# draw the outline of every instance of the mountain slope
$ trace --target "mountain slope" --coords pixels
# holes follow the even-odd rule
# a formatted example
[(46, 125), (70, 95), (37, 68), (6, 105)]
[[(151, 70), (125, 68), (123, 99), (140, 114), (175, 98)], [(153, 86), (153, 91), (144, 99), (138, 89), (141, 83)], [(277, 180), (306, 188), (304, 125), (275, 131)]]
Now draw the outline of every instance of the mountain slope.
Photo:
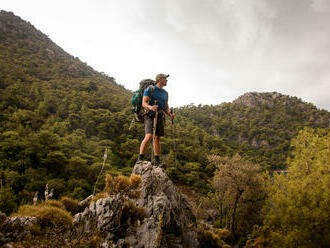
[(276, 92), (261, 93), (251, 92), (243, 95), (231, 103), (225, 103), (213, 106), (186, 106), (179, 109), (178, 113), (213, 135), (223, 138), (226, 143), (230, 144), (232, 148), (240, 153), (244, 157), (261, 164), (266, 168), (275, 170), (286, 168), (286, 160), (290, 151), (290, 140), (297, 135), (298, 131), (307, 126), (315, 128), (330, 128), (330, 113), (325, 110), (320, 110), (310, 103), (306, 103), (296, 97), (287, 96)]
[[(130, 174), (138, 153), (140, 142), (144, 135), (142, 126), (137, 124), (129, 129), (132, 116), (129, 101), (132, 93), (115, 82), (114, 78), (98, 72), (67, 53), (34, 27), (12, 13), (0, 11), (0, 179), (3, 186), (0, 202), (0, 209), (7, 213), (16, 208), (19, 203), (31, 201), (36, 191), (42, 193), (47, 182), (54, 191), (54, 197), (58, 198), (65, 195), (80, 199), (91, 194), (97, 176), (102, 166), (104, 151), (107, 147), (107, 158), (103, 173), (120, 174)], [(210, 189), (210, 180), (215, 170), (215, 165), (209, 163), (207, 156), (211, 154), (230, 156), (238, 152), (245, 158), (260, 163), (265, 168), (278, 169), (285, 168), (285, 161), (290, 151), (289, 142), (303, 126), (320, 127), (329, 127), (329, 112), (316, 109), (312, 104), (307, 104), (296, 98), (274, 93), (249, 93), (232, 102), (214, 106), (186, 106), (176, 110), (176, 118), (173, 126), (168, 122), (165, 130), (166, 135), (162, 140), (162, 159), (167, 165), (167, 174), (175, 183), (191, 186), (200, 192), (207, 193)], [(103, 189), (104, 181), (97, 184), (97, 190)], [(147, 159), (152, 155), (149, 148)]]
[[(19, 203), (32, 201), (35, 192), (42, 193), (47, 182), (53, 189), (55, 198), (65, 195), (81, 199), (91, 194), (97, 176), (101, 169), (105, 148), (107, 148), (107, 158), (103, 173), (120, 174), (130, 174), (138, 153), (140, 142), (144, 135), (142, 125), (137, 124), (129, 129), (132, 118), (130, 99), (132, 93), (116, 83), (114, 78), (95, 71), (89, 66), (65, 52), (45, 35), (20, 18), (9, 12), (1, 11), (0, 16), (0, 177), (3, 187), (0, 203), (0, 209), (9, 214)], [(226, 154), (229, 149), (220, 138), (211, 135), (188, 122), (179, 126), (175, 121), (176, 126), (172, 133), (170, 124), (166, 128), (166, 135), (162, 140), (162, 158), (168, 165), (167, 173), (176, 182), (193, 186), (205, 192), (208, 188), (208, 180), (214, 170), (214, 166), (208, 166), (207, 155), (213, 153), (220, 155)], [(104, 182), (100, 182), (97, 189), (102, 189)], [(150, 157), (151, 152), (149, 150), (146, 158)], [(175, 152), (173, 144), (177, 144)]]
[(46, 182), (55, 190), (55, 197), (69, 193), (74, 197), (82, 198), (91, 193), (92, 184), (100, 167), (105, 147), (111, 150), (108, 159), (115, 166), (121, 165), (119, 157), (121, 157), (120, 150), (121, 136), (124, 132), (123, 126), (129, 126), (129, 121), (126, 115), (131, 92), (116, 83), (114, 79), (108, 76), (97, 72), (76, 58), (68, 54), (55, 44), (48, 37), (20, 18), (9, 12), (1, 11), (0, 16), (0, 147), (0, 169), (1, 181), (6, 190), (8, 198), (12, 198), (15, 203), (22, 201), (31, 201), (35, 191), (42, 192)]

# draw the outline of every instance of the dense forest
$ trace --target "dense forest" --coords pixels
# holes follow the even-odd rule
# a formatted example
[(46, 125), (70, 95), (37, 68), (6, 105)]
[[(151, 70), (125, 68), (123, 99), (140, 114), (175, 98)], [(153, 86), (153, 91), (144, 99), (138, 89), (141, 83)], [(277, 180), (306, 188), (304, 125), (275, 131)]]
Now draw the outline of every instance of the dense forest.
[[(130, 101), (132, 93), (116, 82), (114, 78), (95, 71), (78, 59), (69, 55), (33, 26), (10, 13), (2, 11), (0, 17), (0, 74), (1, 120), (0, 135), (0, 174), (3, 187), (7, 189), (12, 203), (7, 212), (12, 211), (19, 204), (31, 201), (35, 192), (42, 192), (47, 182), (53, 190), (56, 198), (66, 194), (79, 200), (91, 194), (97, 175), (101, 168), (104, 150), (108, 149), (105, 173), (129, 175), (137, 158), (139, 145), (143, 137), (143, 127), (138, 123), (128, 130), (133, 116)], [(230, 152), (230, 148), (220, 138), (211, 135), (192, 123), (180, 121), (180, 116), (174, 130), (168, 121), (166, 131), (168, 135), (162, 141), (163, 158), (169, 165), (168, 172), (175, 181), (197, 187), (204, 191), (208, 189), (207, 180), (215, 169), (208, 167), (206, 154), (212, 153), (224, 155)], [(174, 143), (178, 144), (173, 152)]]
[[(320, 246), (310, 246), (303, 243), (300, 247), (325, 247), (329, 240), (319, 242), (319, 238), (308, 236), (310, 229), (297, 232), (302, 219), (290, 215), (293, 210), (286, 209), (297, 197), (297, 192), (306, 191), (300, 205), (308, 205), (303, 199), (316, 199), (310, 203), (312, 209), (322, 206), (316, 221), (322, 227), (329, 216), (326, 212), (329, 198), (321, 192), (329, 192), (325, 181), (329, 179), (329, 139), (330, 113), (300, 99), (274, 92), (269, 93), (247, 93), (231, 103), (223, 103), (215, 106), (203, 105), (188, 105), (175, 109), (176, 118), (173, 125), (167, 120), (165, 137), (161, 141), (162, 159), (167, 165), (166, 172), (177, 185), (188, 189), (199, 197), (192, 199), (214, 213), (211, 217), (200, 212), (200, 218), (211, 219), (215, 226), (228, 228), (242, 244), (248, 240), (248, 247), (263, 247), (258, 244), (274, 247), (295, 247), (293, 236), (300, 235)], [(93, 188), (101, 168), (105, 149), (107, 149), (107, 157), (102, 175), (130, 175), (138, 155), (138, 149), (144, 134), (141, 124), (130, 125), (133, 117), (130, 99), (133, 93), (117, 83), (113, 77), (96, 71), (83, 62), (67, 53), (29, 23), (9, 12), (0, 11), (0, 177), (1, 187), (0, 210), (8, 214), (17, 210), (21, 204), (31, 203), (36, 192), (43, 193), (46, 183), (54, 192), (54, 200), (65, 196), (81, 200), (93, 193)], [(304, 182), (310, 186), (310, 178), (326, 178), (319, 181), (320, 188), (305, 188), (297, 189), (293, 186)], [(302, 153), (307, 162), (303, 175), (299, 171), (299, 165), (302, 160)], [(97, 192), (104, 190), (105, 182), (101, 179), (97, 186)], [(273, 172), (281, 170), (289, 171), (289, 177)], [(288, 219), (276, 219), (275, 209)], [(285, 186), (290, 192), (290, 198), (283, 198)], [(272, 244), (272, 240), (282, 239), (281, 246)], [(281, 229), (292, 230), (289, 238)], [(304, 221), (315, 220), (312, 215)], [(274, 209), (268, 209), (270, 205), (278, 206)], [(269, 177), (267, 169), (273, 176)], [(254, 228), (256, 224), (261, 228)]]

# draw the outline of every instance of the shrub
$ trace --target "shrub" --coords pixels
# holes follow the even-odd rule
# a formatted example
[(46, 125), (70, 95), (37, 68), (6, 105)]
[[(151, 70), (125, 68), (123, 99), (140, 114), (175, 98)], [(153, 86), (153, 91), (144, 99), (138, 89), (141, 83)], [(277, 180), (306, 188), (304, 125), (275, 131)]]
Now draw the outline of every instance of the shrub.
[(232, 236), (230, 235), (232, 235), (230, 231), (226, 229), (215, 229), (214, 231), (218, 236), (219, 237), (222, 239), (226, 239), (228, 238)]
[(142, 178), (141, 177), (136, 175), (132, 175), (130, 178), (131, 184), (131, 188), (134, 189), (138, 189), (142, 181)]
[(3, 187), (1, 191), (0, 192), (0, 210), (8, 215), (17, 209), (17, 205), (16, 201), (17, 201), (16, 197), (13, 191), (8, 187)]
[(109, 197), (109, 194), (105, 192), (100, 192), (96, 194), (92, 199), (93, 202), (95, 202), (100, 199)]
[(65, 209), (65, 207), (61, 201), (53, 200), (49, 200), (42, 202), (38, 205), (41, 206), (50, 206), (62, 209)]
[(36, 216), (36, 215), (38, 211), (39, 207), (31, 205), (24, 205), (20, 206), (16, 214), (15, 212), (12, 216)]
[(31, 205), (24, 205), (20, 207), (19, 206), (18, 212), (13, 215), (24, 216), (31, 216), (36, 217), (40, 220), (41, 226), (50, 227), (55, 227), (63, 229), (70, 228), (72, 225), (72, 217), (70, 213), (64, 210), (57, 207), (44, 205), (33, 206)]
[(67, 211), (69, 212), (73, 215), (79, 212), (80, 210), (80, 208), (78, 204), (78, 201), (68, 197), (62, 197), (61, 200), (61, 202), (64, 206), (66, 210)]
[(114, 188), (116, 192), (120, 192), (123, 193), (128, 191), (131, 185), (130, 183), (130, 179), (128, 177), (122, 176), (118, 176), (115, 181), (116, 183)]
[(54, 207), (48, 206), (50, 207), (46, 206), (45, 207), (41, 207), (37, 214), (37, 216), (41, 221), (42, 225), (49, 226), (61, 227), (68, 228), (72, 226), (72, 217), (70, 213), (64, 210)]
[(106, 183), (105, 189), (108, 194), (111, 195), (115, 194), (120, 193), (127, 195), (132, 198), (138, 198), (140, 195), (140, 191), (139, 193), (138, 189), (142, 181), (141, 177), (136, 175), (132, 175), (129, 179), (129, 177), (122, 176), (112, 177), (111, 175), (107, 174), (105, 179)]
[(229, 231), (225, 229), (214, 229), (209, 227), (205, 225), (200, 225), (197, 227), (198, 239), (201, 247), (216, 248), (228, 248), (232, 247), (225, 243), (224, 239), (226, 239), (231, 235), (230, 231)]

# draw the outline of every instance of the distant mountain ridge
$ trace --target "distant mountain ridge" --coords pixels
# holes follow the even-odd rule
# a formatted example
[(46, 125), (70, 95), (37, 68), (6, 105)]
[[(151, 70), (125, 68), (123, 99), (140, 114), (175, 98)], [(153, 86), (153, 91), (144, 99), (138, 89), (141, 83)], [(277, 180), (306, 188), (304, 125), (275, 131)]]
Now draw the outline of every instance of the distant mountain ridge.
[[(62, 73), (66, 75), (66, 77), (70, 76), (71, 78), (85, 76), (92, 76), (98, 73), (90, 67), (83, 63), (78, 59), (65, 52), (62, 48), (57, 45), (46, 35), (37, 29), (31, 24), (14, 15), (12, 12), (8, 12), (1, 10), (0, 15), (0, 40), (1, 44), (9, 46), (12, 45), (19, 45), (18, 40), (25, 43), (25, 46), (17, 46), (16, 49), (24, 49), (25, 53), (24, 56), (39, 56), (49, 61), (48, 65), (61, 61), (65, 61), (65, 63), (61, 65)], [(38, 44), (44, 48), (40, 54), (33, 54), (31, 52), (38, 48)], [(38, 64), (32, 64), (34, 71), (38, 70)]]
[(255, 106), (265, 105), (269, 107), (273, 107), (275, 104), (290, 105), (299, 105), (302, 109), (303, 111), (307, 104), (308, 105), (313, 105), (313, 108), (317, 108), (311, 103), (307, 103), (300, 99), (296, 97), (291, 96), (282, 94), (277, 92), (248, 92), (240, 96), (231, 103), (235, 104), (239, 104), (251, 107), (257, 107)]
[(248, 92), (237, 98), (231, 103), (223, 103), (219, 105), (211, 106), (187, 106), (180, 108), (177, 112), (205, 130), (209, 133), (217, 136), (223, 138), (226, 143), (231, 145), (234, 150), (238, 150), (245, 157), (259, 163), (264, 164), (265, 168), (277, 169), (286, 167), (286, 160), (290, 151), (290, 140), (297, 135), (298, 131), (305, 127), (322, 128), (330, 128), (330, 113), (325, 110), (319, 110), (312, 103), (307, 103), (296, 97), (286, 95), (276, 92)]

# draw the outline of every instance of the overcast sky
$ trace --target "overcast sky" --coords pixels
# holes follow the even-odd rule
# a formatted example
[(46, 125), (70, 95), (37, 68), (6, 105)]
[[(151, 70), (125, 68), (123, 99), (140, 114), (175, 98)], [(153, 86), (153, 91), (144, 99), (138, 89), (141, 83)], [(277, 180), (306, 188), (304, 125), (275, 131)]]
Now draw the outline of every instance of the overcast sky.
[(169, 73), (170, 77), (166, 88), (169, 93), (169, 105), (180, 106), (192, 103), (199, 104), (218, 104), (231, 101), (249, 91), (265, 92), (274, 91), (302, 98), (304, 101), (311, 102), (320, 108), (330, 109), (330, 0), (69, 0), (48, 1), (44, 0), (0, 0), (0, 9), (10, 11), (33, 24), (37, 28), (46, 34), (56, 43), (69, 53), (79, 58), (94, 68), (116, 78), (117, 82), (132, 90), (136, 90), (139, 80), (146, 78), (154, 78), (157, 73)]

